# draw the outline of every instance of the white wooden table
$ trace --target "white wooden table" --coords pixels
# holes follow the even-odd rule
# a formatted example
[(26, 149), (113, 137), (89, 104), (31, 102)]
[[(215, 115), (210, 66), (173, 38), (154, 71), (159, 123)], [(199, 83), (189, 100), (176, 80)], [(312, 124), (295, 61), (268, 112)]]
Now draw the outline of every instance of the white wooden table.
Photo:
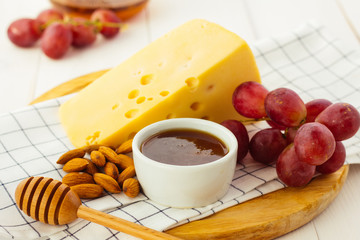
[[(35, 17), (41, 10), (51, 7), (50, 3), (46, 0), (29, 1), (25, 0), (13, 0), (9, 1), (1, 0), (0, 6), (0, 114), (25, 106), (35, 98), (61, 83), (81, 75), (115, 66), (158, 37), (188, 20), (195, 18), (201, 18), (215, 22), (236, 33), (251, 44), (257, 40), (288, 31), (310, 20), (316, 20), (327, 27), (330, 32), (351, 47), (360, 47), (360, 1), (356, 0), (196, 0), (183, 0), (179, 1), (161, 0), (150, 0), (148, 7), (136, 17), (127, 22), (129, 27), (119, 36), (111, 40), (103, 40), (100, 36), (94, 45), (89, 48), (80, 50), (71, 50), (62, 60), (51, 60), (42, 53), (38, 46), (27, 49), (20, 49), (11, 44), (7, 37), (6, 32), (8, 25), (14, 20), (21, 17)], [(360, 239), (360, 166), (351, 166), (348, 178), (338, 197), (334, 201), (324, 212), (305, 226), (279, 238), (283, 240), (288, 239), (319, 239), (323, 240), (352, 239)]]

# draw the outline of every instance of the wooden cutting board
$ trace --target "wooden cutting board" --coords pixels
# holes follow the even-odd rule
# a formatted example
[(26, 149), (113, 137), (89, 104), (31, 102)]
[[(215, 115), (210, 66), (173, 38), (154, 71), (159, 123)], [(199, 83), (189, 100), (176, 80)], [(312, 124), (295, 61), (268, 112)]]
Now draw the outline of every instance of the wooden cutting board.
[[(186, 239), (247, 239), (251, 240), (262, 239), (271, 239), (285, 234), (306, 224), (323, 211), (333, 200), (337, 196), (347, 177), (349, 165), (343, 167), (335, 173), (328, 175), (321, 175), (312, 180), (306, 187), (298, 188), (294, 188), (288, 187), (256, 198), (226, 209), (201, 220), (191, 222), (181, 226), (165, 231), (168, 233)], [(32, 102), (31, 104), (77, 92), (109, 70), (103, 70), (79, 77), (64, 83), (47, 92)]]

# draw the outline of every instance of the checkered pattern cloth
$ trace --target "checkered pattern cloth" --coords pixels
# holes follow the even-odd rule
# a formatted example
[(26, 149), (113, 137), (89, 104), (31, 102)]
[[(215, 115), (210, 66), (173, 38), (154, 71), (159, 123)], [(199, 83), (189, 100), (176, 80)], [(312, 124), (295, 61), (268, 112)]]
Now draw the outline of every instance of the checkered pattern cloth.
[[(0, 117), (0, 238), (31, 239), (42, 237), (53, 239), (133, 239), (133, 237), (87, 221), (79, 219), (70, 224), (61, 226), (52, 226), (37, 222), (27, 216), (17, 208), (14, 199), (14, 194), (16, 187), (20, 181), (30, 176), (45, 176), (60, 180), (66, 174), (62, 170), (62, 166), (56, 164), (58, 157), (65, 152), (73, 148), (59, 122), (58, 111), (60, 104), (65, 101), (68, 97), (48, 101), (5, 114)], [(323, 27), (313, 23), (309, 23), (289, 33), (259, 42), (252, 46), (262, 78), (264, 85), (270, 90), (280, 87), (285, 87), (293, 89), (302, 97), (305, 102), (318, 98), (325, 98), (333, 102), (346, 102), (350, 103), (360, 110), (360, 51), (347, 48), (338, 40), (330, 36)], [(161, 231), (205, 217), (232, 206), (253, 198), (286, 187), (277, 177), (274, 165), (267, 166), (254, 162), (248, 155), (242, 164), (237, 165), (234, 177), (229, 191), (222, 199), (206, 207), (186, 209), (176, 209), (156, 204), (141, 194), (133, 200), (122, 194), (107, 194), (102, 198), (82, 201), (84, 205), (139, 224)], [(347, 164), (360, 163), (360, 133), (344, 142), (347, 150)], [(265, 122), (246, 126), (251, 136), (260, 129), (268, 127)]]

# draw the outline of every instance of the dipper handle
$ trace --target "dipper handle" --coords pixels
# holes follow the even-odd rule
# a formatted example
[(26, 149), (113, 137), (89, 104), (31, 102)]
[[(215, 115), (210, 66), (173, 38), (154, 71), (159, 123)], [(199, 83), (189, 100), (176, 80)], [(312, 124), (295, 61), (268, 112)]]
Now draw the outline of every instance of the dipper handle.
[(76, 213), (78, 217), (113, 229), (122, 232), (126, 233), (130, 235), (144, 239), (155, 240), (165, 239), (172, 240), (179, 240), (180, 238), (175, 237), (171, 235), (158, 231), (154, 230), (132, 222), (104, 213), (100, 211), (89, 208), (85, 206), (81, 205)]
[(138, 224), (89, 208), (85, 206), (81, 205), (81, 201), (77, 194), (70, 189), (67, 185), (59, 181), (50, 178), (42, 177), (30, 177), (20, 182), (16, 189), (15, 195), (15, 199), (18, 207), (29, 216), (38, 221), (48, 224), (57, 225), (61, 225), (69, 223), (73, 221), (78, 217), (125, 233), (137, 237), (145, 239), (154, 240), (168, 239), (171, 240), (179, 240), (179, 238), (173, 236), (159, 231), (154, 230)]

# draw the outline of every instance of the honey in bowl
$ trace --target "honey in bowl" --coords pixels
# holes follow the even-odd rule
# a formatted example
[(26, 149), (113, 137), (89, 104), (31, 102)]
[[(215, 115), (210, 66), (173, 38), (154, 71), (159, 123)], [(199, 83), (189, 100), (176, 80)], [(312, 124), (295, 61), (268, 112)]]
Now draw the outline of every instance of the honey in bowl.
[(174, 130), (170, 130), (158, 133), (150, 137), (143, 142), (139, 150), (147, 157), (151, 159), (162, 163), (175, 165), (186, 166), (203, 164), (215, 161), (221, 158), (227, 154), (228, 150), (225, 144), (221, 140), (214, 136), (201, 131), (185, 129), (178, 129)]
[[(146, 196), (153, 201), (163, 205), (178, 208), (189, 208), (206, 206), (213, 203), (221, 198), (225, 195), (229, 188), (233, 178), (236, 166), (238, 142), (233, 133), (225, 127), (215, 122), (196, 118), (174, 118), (156, 122), (147, 126), (139, 131), (133, 139), (132, 146), (135, 170), (143, 191)], [(199, 150), (192, 151), (191, 158), (187, 157), (189, 150), (186, 150), (181, 153), (176, 147), (176, 151), (169, 151), (169, 145), (162, 145), (158, 148), (152, 147), (153, 153), (162, 153), (166, 156), (165, 163), (158, 162), (161, 157), (155, 156), (151, 156), (144, 151), (145, 145), (149, 144), (152, 140), (156, 142), (160, 139), (159, 136), (170, 134), (171, 138), (175, 136), (175, 141), (184, 140), (183, 136), (179, 138), (180, 133), (185, 135), (186, 141), (190, 142), (190, 145), (207, 146), (208, 151), (200, 147), (195, 148)], [(194, 141), (188, 140), (194, 137), (202, 141), (201, 134), (205, 134), (205, 139), (217, 144), (221, 148), (215, 147), (211, 144), (194, 144)], [(196, 152), (205, 153), (211, 157), (206, 159), (203, 163), (199, 162), (201, 158)], [(211, 149), (222, 149), (219, 154), (210, 154), (219, 151), (214, 151)], [(166, 142), (170, 142), (168, 138), (164, 138)], [(179, 154), (177, 157), (173, 154)], [(219, 155), (214, 158), (213, 155)]]

